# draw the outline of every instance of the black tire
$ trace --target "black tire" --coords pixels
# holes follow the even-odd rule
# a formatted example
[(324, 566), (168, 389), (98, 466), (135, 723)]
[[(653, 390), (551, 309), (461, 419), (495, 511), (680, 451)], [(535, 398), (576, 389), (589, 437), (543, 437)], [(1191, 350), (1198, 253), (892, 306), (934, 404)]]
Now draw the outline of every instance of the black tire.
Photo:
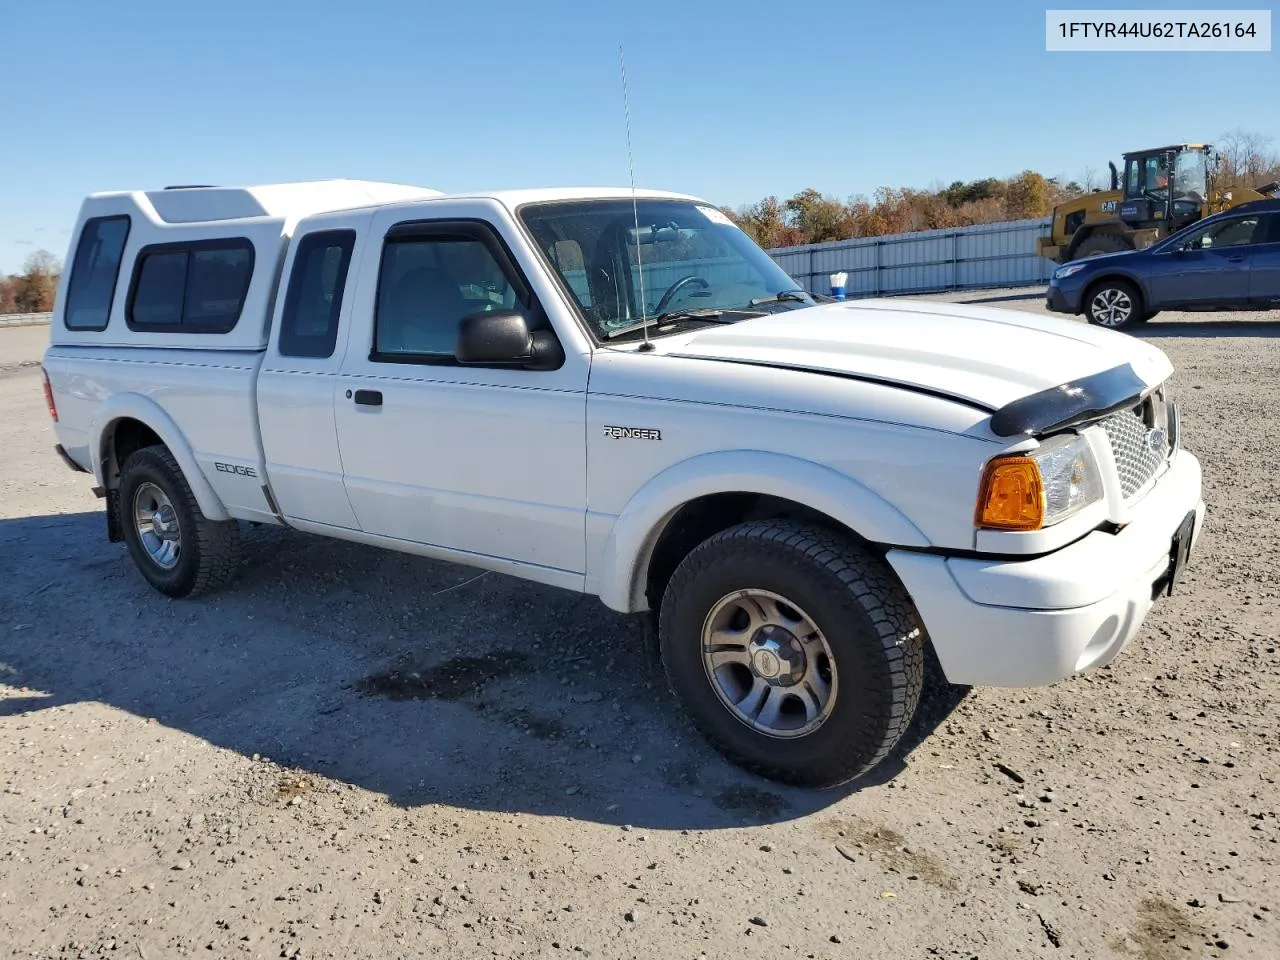
[[(148, 582), (161, 593), (174, 598), (192, 597), (215, 590), (228, 582), (235, 572), (239, 555), (239, 531), (235, 521), (211, 521), (204, 516), (176, 460), (166, 447), (158, 445), (141, 449), (129, 456), (121, 470), (119, 508), (124, 537), (133, 561)], [(181, 550), (174, 565), (167, 569), (155, 560), (144, 545), (135, 518), (135, 499), (145, 483), (159, 488), (172, 506), (181, 538)]]
[[(1128, 329), (1143, 322), (1147, 316), (1141, 294), (1133, 284), (1125, 280), (1116, 278), (1106, 278), (1093, 285), (1087, 290), (1082, 302), (1083, 312), (1089, 323), (1114, 330)], [(1120, 305), (1128, 303), (1127, 313), (1121, 316)], [(1116, 305), (1116, 313), (1109, 313), (1108, 303)]]
[[(895, 747), (912, 722), (923, 685), (926, 637), (908, 595), (884, 561), (846, 539), (819, 527), (787, 521), (760, 521), (740, 524), (715, 535), (696, 547), (679, 565), (666, 588), (660, 611), (660, 646), (669, 685), (694, 724), (719, 751), (741, 767), (771, 779), (807, 787), (831, 787), (854, 779), (877, 765)], [(724, 704), (702, 659), (703, 625), (718, 602), (736, 591), (752, 589), (771, 591), (805, 613), (826, 639), (837, 681), (830, 713), (813, 731), (785, 739), (757, 731)]]
[(1109, 253), (1125, 251), (1134, 249), (1133, 245), (1122, 238), (1111, 234), (1095, 234), (1083, 240), (1077, 248), (1072, 259), (1084, 259), (1090, 257)]

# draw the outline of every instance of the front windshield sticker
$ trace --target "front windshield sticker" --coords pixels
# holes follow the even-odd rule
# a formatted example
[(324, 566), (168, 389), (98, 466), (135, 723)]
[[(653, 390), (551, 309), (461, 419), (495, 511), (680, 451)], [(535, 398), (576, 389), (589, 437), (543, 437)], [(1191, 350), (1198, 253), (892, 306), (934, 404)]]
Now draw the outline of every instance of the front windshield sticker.
[(729, 226), (736, 226), (721, 210), (708, 206), (699, 205), (695, 208), (704, 215), (710, 221), (717, 224)]

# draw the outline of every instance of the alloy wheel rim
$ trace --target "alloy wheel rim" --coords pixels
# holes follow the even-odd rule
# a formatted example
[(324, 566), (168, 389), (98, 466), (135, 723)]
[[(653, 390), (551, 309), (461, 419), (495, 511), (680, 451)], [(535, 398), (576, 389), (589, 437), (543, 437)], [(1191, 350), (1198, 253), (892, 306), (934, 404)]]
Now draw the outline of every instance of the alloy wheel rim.
[(134, 522), (139, 541), (151, 561), (163, 570), (172, 570), (180, 560), (182, 546), (180, 525), (173, 505), (163, 490), (153, 483), (147, 482), (140, 485), (135, 493), (133, 503)]
[(1133, 303), (1128, 294), (1117, 288), (1105, 288), (1097, 293), (1094, 297), (1091, 304), (1091, 313), (1098, 324), (1109, 327), (1119, 326), (1129, 319), (1133, 309)]
[(757, 732), (776, 738), (796, 738), (811, 734), (829, 718), (836, 702), (838, 680), (834, 658), (827, 640), (812, 618), (793, 602), (771, 591), (756, 588), (733, 591), (714, 604), (704, 621), (702, 633), (702, 657), (705, 673), (722, 704), (739, 720)]

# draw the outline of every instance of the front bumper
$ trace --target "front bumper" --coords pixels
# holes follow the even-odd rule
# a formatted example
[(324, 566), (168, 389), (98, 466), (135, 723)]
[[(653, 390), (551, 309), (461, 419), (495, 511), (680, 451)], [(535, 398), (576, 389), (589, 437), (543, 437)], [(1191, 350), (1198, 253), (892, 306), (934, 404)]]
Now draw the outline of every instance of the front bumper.
[(1062, 289), (1056, 286), (1050, 285), (1046, 291), (1046, 309), (1053, 312), (1073, 314), (1078, 312), (1078, 304), (1066, 295)]
[(957, 558), (893, 549), (886, 555), (916, 604), (948, 681), (955, 684), (1023, 687), (1049, 684), (1112, 661), (1137, 633), (1168, 578), (1172, 540), (1187, 514), (1196, 513), (1190, 548), (1195, 551), (1203, 525), (1205, 506), (1201, 496), (1201, 469), (1197, 458), (1181, 449), (1159, 483), (1133, 509), (1131, 522), (1116, 533), (1096, 531), (1053, 553), (1023, 561)]

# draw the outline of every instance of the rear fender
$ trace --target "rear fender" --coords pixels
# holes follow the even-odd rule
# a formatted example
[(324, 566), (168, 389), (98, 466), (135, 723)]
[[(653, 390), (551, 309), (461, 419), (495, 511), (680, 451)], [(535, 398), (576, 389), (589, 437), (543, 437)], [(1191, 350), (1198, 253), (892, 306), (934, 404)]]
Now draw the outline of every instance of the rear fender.
[(703, 454), (667, 467), (635, 493), (617, 518), (595, 565), (596, 592), (609, 608), (626, 613), (646, 610), (645, 585), (652, 551), (669, 519), (681, 506), (700, 497), (722, 493), (752, 493), (774, 496), (804, 505), (835, 520), (867, 540), (876, 543), (923, 547), (930, 545), (928, 539), (904, 514), (877, 494), (851, 478), (819, 464), (789, 456), (761, 451), (741, 450)]
[(119, 393), (111, 396), (98, 410), (90, 424), (92, 471), (100, 488), (107, 490), (113, 486), (106, 465), (106, 440), (119, 420), (134, 419), (144, 424), (156, 433), (178, 462), (204, 516), (211, 520), (219, 521), (230, 519), (230, 515), (200, 468), (189, 444), (175, 422), (154, 400), (138, 393)]

